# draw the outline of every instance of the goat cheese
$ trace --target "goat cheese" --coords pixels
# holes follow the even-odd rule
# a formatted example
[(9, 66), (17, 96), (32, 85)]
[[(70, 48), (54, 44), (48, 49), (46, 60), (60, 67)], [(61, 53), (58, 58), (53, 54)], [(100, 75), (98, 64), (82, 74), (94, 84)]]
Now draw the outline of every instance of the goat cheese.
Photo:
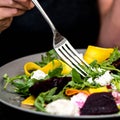
[(48, 113), (55, 115), (64, 115), (67, 116), (65, 115), (72, 116), (79, 116), (79, 108), (69, 100), (63, 99), (59, 99), (57, 100), (52, 102), (46, 105), (46, 108), (45, 108)]
[(35, 70), (37, 71), (34, 71), (32, 77), (31, 75), (31, 79), (38, 79), (36, 80), (44, 79), (45, 78), (47, 74), (46, 75), (43, 71), (39, 70)]
[(102, 86), (110, 85), (111, 81), (113, 78), (110, 73), (110, 71), (106, 71), (104, 74), (99, 77), (94, 79), (94, 81)]

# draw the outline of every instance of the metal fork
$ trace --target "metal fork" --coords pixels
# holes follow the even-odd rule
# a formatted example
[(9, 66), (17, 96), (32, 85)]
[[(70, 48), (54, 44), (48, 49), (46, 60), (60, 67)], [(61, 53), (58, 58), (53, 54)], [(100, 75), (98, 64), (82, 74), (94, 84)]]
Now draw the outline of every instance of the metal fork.
[(50, 19), (43, 9), (39, 2), (36, 0), (32, 0), (32, 1), (41, 13), (44, 18), (49, 25), (53, 33), (53, 47), (57, 53), (67, 64), (73, 68), (78, 72), (84, 77), (88, 75), (86, 71), (84, 70), (83, 69), (80, 65), (80, 64), (85, 65), (88, 67), (89, 67), (89, 64), (86, 63), (80, 55), (73, 47), (67, 39), (59, 33)]

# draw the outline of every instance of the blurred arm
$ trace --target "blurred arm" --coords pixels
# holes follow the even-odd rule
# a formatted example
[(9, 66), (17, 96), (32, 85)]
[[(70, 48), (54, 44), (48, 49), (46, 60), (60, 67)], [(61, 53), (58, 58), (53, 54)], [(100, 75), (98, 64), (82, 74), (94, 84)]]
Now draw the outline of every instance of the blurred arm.
[(100, 30), (99, 37), (97, 45), (104, 47), (119, 47), (120, 50), (120, 0), (99, 0), (98, 3), (99, 3), (99, 7), (101, 19), (101, 25)]

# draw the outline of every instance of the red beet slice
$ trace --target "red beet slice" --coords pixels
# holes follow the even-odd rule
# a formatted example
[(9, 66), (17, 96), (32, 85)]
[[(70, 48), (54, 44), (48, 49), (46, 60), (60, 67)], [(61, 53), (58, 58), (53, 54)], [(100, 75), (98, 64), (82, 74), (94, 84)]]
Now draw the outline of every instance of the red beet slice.
[(119, 110), (117, 106), (113, 96), (112, 96), (111, 92), (103, 92), (99, 93), (94, 93), (89, 96), (86, 101), (83, 107), (81, 108), (80, 113), (82, 115), (99, 115), (110, 114), (117, 113)]

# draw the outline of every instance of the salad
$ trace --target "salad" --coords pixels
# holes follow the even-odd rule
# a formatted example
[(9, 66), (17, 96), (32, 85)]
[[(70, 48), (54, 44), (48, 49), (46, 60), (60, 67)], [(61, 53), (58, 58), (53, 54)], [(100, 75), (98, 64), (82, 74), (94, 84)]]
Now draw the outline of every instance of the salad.
[(25, 63), (24, 68), (24, 73), (22, 74), (11, 77), (6, 73), (2, 76), (5, 82), (4, 87), (3, 85), (5, 91), (10, 83), (14, 88), (14, 92), (25, 98), (21, 103), (21, 107), (27, 108), (46, 113), (56, 115), (74, 116), (89, 115), (102, 115), (118, 113), (119, 115), (120, 107), (120, 51), (116, 48), (105, 48), (94, 46), (89, 45), (85, 52), (86, 53), (80, 53), (83, 58), (90, 66), (90, 68), (85, 67), (87, 66), (81, 65), (81, 67), (89, 74), (85, 77), (83, 77), (73, 68), (72, 68), (63, 61), (62, 61), (54, 50), (47, 51), (45, 55), (41, 55), (41, 60), (39, 61), (29, 62)]

